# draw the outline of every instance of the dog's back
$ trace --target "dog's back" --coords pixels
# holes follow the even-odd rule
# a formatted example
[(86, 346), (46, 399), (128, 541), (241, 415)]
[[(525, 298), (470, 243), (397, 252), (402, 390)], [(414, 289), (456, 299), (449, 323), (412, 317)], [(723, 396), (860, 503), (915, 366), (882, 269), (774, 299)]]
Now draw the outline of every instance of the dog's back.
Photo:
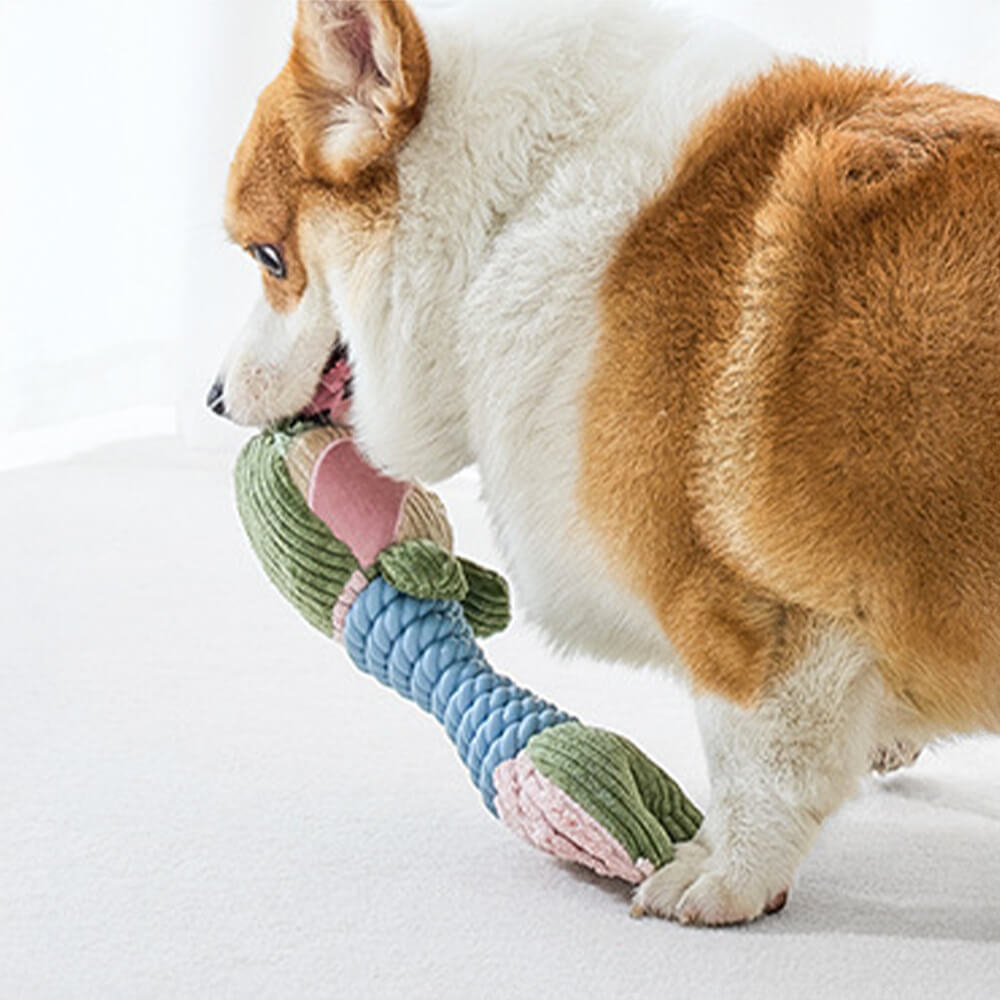
[[(942, 726), (966, 729), (1000, 725), (1000, 261), (1000, 104), (941, 88), (907, 84), (885, 74), (830, 70), (806, 64), (772, 72), (722, 105), (692, 143), (672, 185), (643, 215), (620, 249), (607, 282), (605, 330), (587, 407), (585, 491), (590, 509), (619, 539), (635, 505), (634, 545), (621, 555), (633, 577), (654, 580), (649, 596), (691, 663), (705, 662), (687, 591), (698, 559), (719, 559), (731, 573), (707, 575), (720, 593), (703, 599), (736, 607), (745, 588), (852, 623), (883, 655), (883, 671), (896, 695)], [(730, 693), (748, 697), (766, 678), (766, 666), (749, 666), (728, 683)], [(641, 477), (651, 452), (664, 455), (655, 476)], [(601, 389), (612, 370), (617, 390), (613, 402)], [(753, 633), (752, 622), (735, 617), (734, 627)]]

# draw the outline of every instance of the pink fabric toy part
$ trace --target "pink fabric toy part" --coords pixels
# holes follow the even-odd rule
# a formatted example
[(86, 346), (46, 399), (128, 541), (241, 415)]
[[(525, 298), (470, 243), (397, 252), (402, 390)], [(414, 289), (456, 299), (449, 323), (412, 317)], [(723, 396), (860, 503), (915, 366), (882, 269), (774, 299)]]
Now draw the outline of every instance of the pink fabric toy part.
[(347, 544), (363, 567), (372, 566), (381, 551), (399, 539), (398, 530), (404, 500), (411, 489), (408, 485), (381, 474), (365, 461), (351, 438), (343, 437), (330, 443), (321, 453), (315, 464), (307, 498), (310, 507), (341, 541)]

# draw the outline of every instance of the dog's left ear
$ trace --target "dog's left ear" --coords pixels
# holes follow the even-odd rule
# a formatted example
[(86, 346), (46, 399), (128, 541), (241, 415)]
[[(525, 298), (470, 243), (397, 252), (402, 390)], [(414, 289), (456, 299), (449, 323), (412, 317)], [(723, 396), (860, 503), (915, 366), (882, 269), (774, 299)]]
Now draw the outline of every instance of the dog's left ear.
[(350, 183), (363, 169), (399, 145), (419, 121), (426, 98), (430, 67), (424, 36), (415, 16), (405, 0), (299, 0), (292, 67), (305, 108), (309, 134), (307, 143), (308, 169), (335, 183)]

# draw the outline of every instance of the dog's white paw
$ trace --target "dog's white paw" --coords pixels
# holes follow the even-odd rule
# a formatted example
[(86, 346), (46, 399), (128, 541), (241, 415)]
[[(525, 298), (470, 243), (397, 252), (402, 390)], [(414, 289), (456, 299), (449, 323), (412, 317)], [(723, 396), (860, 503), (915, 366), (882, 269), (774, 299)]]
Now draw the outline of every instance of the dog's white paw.
[(709, 926), (743, 923), (780, 910), (787, 900), (787, 887), (768, 885), (766, 880), (744, 870), (738, 871), (727, 865), (719, 853), (713, 853), (696, 840), (677, 846), (675, 860), (650, 876), (636, 890), (631, 911), (633, 916), (656, 915), (684, 923)]

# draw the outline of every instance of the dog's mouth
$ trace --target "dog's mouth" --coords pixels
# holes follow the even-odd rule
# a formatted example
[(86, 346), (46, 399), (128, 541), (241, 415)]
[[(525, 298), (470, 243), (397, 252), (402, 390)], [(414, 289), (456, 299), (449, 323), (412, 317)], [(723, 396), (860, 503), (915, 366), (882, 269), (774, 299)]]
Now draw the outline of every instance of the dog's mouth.
[(337, 423), (345, 423), (353, 395), (353, 381), (347, 347), (338, 339), (325, 365), (314, 395), (312, 399), (302, 412), (303, 417), (320, 418)]

